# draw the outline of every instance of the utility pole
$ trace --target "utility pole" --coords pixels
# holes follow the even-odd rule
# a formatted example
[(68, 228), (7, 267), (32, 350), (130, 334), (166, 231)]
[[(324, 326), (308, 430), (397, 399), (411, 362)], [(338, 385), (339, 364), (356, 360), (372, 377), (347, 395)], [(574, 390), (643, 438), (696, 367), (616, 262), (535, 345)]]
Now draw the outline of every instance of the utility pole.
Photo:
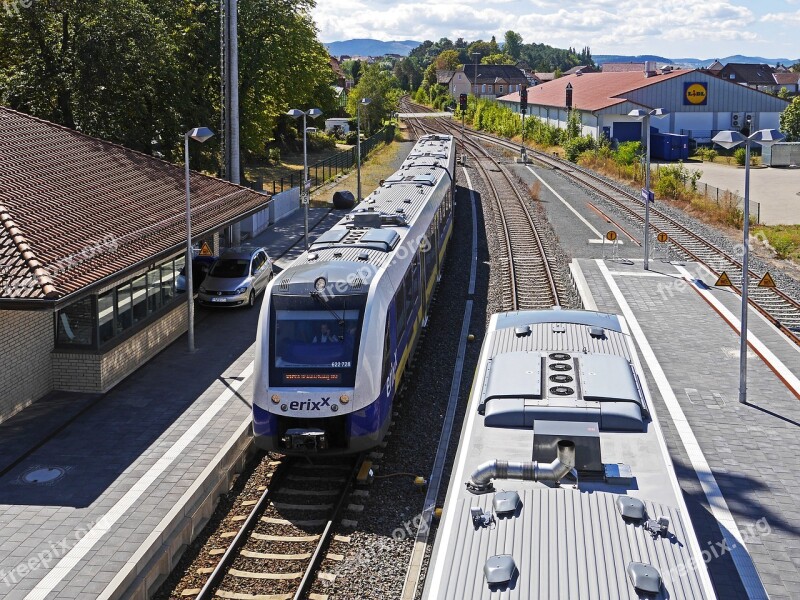
[[(222, 44), (222, 82), (224, 103), (223, 128), (224, 175), (231, 183), (240, 184), (240, 168), (239, 105), (238, 63), (238, 0), (220, 0), (223, 39)], [(229, 242), (233, 246), (239, 246), (242, 234), (238, 223), (231, 226), (228, 233)]]

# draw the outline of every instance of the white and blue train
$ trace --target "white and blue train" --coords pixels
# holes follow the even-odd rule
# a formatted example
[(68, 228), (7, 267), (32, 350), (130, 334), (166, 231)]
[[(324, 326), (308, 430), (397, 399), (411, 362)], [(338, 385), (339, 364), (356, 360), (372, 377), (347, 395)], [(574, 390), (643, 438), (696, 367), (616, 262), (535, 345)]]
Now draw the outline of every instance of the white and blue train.
[(312, 243), (309, 249), (269, 283), (262, 306), (257, 335), (253, 410), (253, 428), (257, 447), (289, 454), (323, 453), (338, 454), (356, 453), (380, 444), (389, 425), (395, 393), (424, 326), (453, 226), (453, 206), (455, 187), (455, 142), (451, 135), (427, 135), (418, 141), (400, 169), (335, 225)]

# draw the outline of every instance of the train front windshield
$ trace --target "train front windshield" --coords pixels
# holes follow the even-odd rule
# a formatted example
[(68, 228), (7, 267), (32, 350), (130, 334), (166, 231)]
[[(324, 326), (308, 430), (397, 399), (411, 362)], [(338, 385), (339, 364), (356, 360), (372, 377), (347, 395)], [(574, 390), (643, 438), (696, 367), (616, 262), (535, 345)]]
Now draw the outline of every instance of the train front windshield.
[(342, 304), (337, 308), (330, 306), (321, 307), (318, 302), (312, 306), (297, 308), (281, 308), (279, 298), (275, 298), (277, 306), (271, 311), (271, 364), (270, 385), (276, 387), (350, 387), (354, 385), (359, 342), (363, 315), (363, 304), (352, 309)]

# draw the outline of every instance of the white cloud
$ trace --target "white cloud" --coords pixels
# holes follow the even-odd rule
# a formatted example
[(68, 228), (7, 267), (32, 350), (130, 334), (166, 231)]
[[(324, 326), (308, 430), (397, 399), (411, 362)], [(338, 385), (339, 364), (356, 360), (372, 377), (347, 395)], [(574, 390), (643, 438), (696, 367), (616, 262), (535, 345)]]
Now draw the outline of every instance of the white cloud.
[[(320, 37), (325, 42), (355, 38), (437, 40), (443, 37), (488, 40), (493, 34), (500, 41), (509, 28), (520, 33), (526, 43), (544, 43), (563, 48), (589, 46), (593, 53), (645, 53), (676, 57), (696, 56), (703, 58), (733, 54), (797, 54), (790, 27), (774, 27), (772, 23), (783, 25), (800, 22), (800, 12), (768, 12), (769, 8), (778, 9), (781, 3), (765, 0), (756, 3), (736, 0), (588, 0), (579, 4), (568, 4), (561, 0), (411, 0), (399, 2), (388, 0), (317, 0), (317, 7), (312, 13), (320, 30)], [(785, 0), (789, 3), (800, 4), (800, 0)]]

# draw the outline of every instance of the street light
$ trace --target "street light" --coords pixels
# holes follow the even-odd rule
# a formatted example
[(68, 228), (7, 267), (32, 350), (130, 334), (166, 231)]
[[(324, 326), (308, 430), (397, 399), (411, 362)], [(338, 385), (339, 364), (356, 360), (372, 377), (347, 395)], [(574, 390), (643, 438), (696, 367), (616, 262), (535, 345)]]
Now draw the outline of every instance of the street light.
[(362, 98), (357, 106), (357, 202), (362, 201), (361, 184), (361, 159), (360, 128), (360, 120), (361, 106), (368, 106), (371, 102), (371, 98)]
[(190, 188), (189, 143), (190, 138), (198, 142), (202, 143), (213, 137), (214, 133), (209, 128), (201, 127), (185, 132), (185, 182), (187, 249), (187, 257), (185, 263), (185, 274), (188, 314), (188, 348), (190, 353), (195, 352), (194, 331), (194, 308), (192, 252), (191, 215)]
[(757, 131), (748, 137), (737, 131), (722, 131), (712, 138), (712, 141), (727, 149), (731, 149), (744, 142), (745, 148), (744, 218), (743, 229), (743, 252), (741, 290), (740, 362), (739, 403), (746, 403), (747, 355), (747, 335), (749, 268), (749, 187), (750, 165), (750, 152), (752, 143), (757, 143), (763, 146), (769, 146), (784, 139), (784, 135), (774, 129), (763, 129)]
[(477, 81), (477, 76), (478, 58), (482, 54), (479, 52), (472, 52), (470, 55), (475, 57), (474, 66), (474, 76), (475, 94), (476, 100), (478, 97), (478, 90), (479, 92)]
[(668, 115), (670, 112), (662, 108), (656, 108), (649, 111), (641, 109), (634, 109), (627, 114), (635, 117), (642, 122), (646, 132), (645, 163), (645, 187), (642, 193), (645, 204), (644, 250), (644, 269), (649, 270), (649, 252), (650, 248), (649, 241), (650, 237), (649, 224), (649, 214), (650, 204), (652, 200), (652, 194), (650, 190), (650, 117), (662, 118)]
[(304, 207), (304, 238), (305, 250), (307, 251), (309, 247), (308, 240), (308, 218), (309, 202), (310, 182), (308, 178), (307, 149), (307, 136), (306, 117), (315, 118), (322, 115), (321, 109), (317, 108), (312, 108), (307, 111), (302, 111), (298, 109), (291, 109), (286, 114), (291, 117), (296, 119), (302, 116), (303, 120), (303, 180), (301, 188), (301, 196)]

